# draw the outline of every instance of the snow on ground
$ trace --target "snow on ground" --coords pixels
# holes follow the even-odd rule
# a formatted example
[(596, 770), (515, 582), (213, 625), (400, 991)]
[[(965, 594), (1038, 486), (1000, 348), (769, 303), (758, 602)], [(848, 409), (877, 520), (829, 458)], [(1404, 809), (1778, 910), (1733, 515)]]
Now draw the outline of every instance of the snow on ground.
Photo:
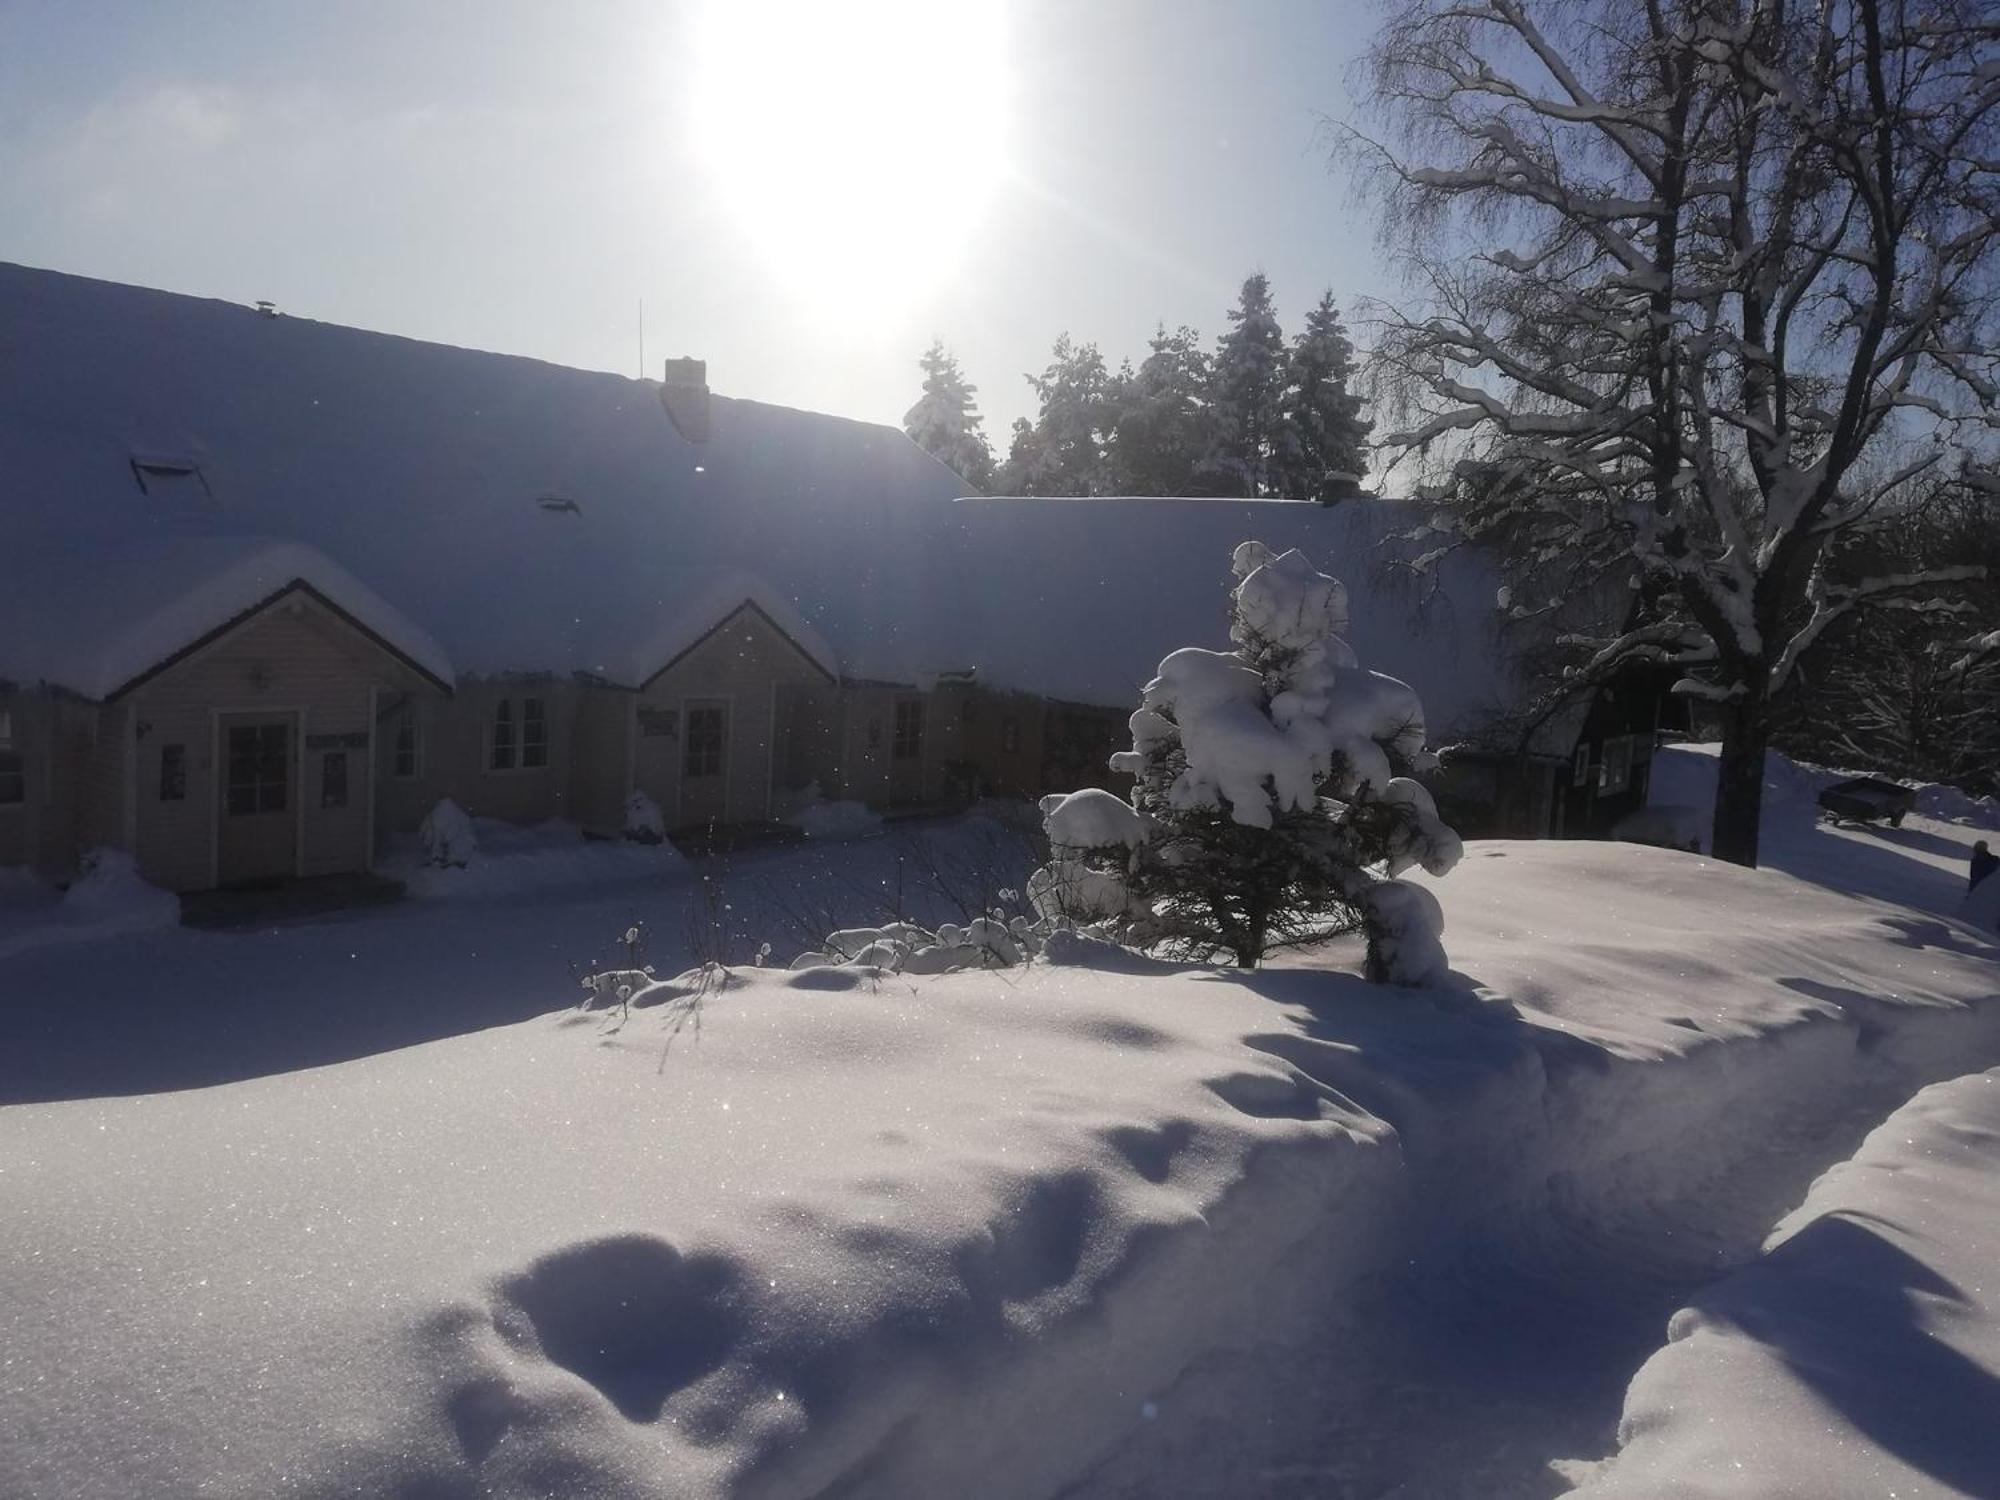
[(1619, 1456), (1580, 1475), (1579, 1500), (1659, 1496), (1704, 1497), (1990, 1495), (2000, 1491), (2000, 1240), (2000, 1070), (1928, 1087), (1870, 1134), (1855, 1157), (1830, 1169), (1772, 1233), (1759, 1260), (1709, 1287), (1672, 1321), (1668, 1346), (1646, 1363), (1628, 1393)]
[[(1551, 1459), (1608, 1455), (1625, 1381), (1660, 1344), (1669, 1313), (1757, 1247), (1813, 1179), (1922, 1084), (2000, 1063), (1993, 941), (1952, 919), (1972, 830), (1913, 816), (1895, 839), (1802, 824), (1772, 838), (1788, 868), (1752, 873), (1673, 851), (1601, 843), (1480, 843), (1440, 882), (1455, 976), (1435, 992), (1389, 992), (1352, 977), (1345, 947), (1256, 972), (1049, 967), (927, 978), (749, 970), (706, 998), (614, 1016), (550, 1011), (635, 914), (649, 918), (662, 973), (722, 940), (738, 952), (793, 925), (950, 916), (914, 873), (956, 868), (959, 888), (1019, 879), (901, 850), (892, 837), (690, 866), (677, 880), (532, 900), (428, 904), (256, 934), (157, 932), (11, 960), (0, 1008), (0, 1100), (0, 1152), (0, 1491), (32, 1497), (196, 1491), (230, 1495), (1297, 1495), (1548, 1496)], [(986, 825), (962, 826), (953, 847), (1001, 849)]]
[(420, 839), (408, 836), (390, 840), (376, 866), (381, 873), (403, 881), (411, 895), (431, 899), (487, 899), (524, 896), (671, 876), (684, 862), (671, 843), (587, 838), (576, 825), (558, 820), (525, 828), (494, 819), (470, 818), (477, 846), (465, 852), (463, 864), (440, 865), (429, 861)]
[(87, 856), (78, 877), (62, 892), (24, 870), (0, 871), (0, 961), (35, 948), (66, 945), (171, 926), (180, 920), (179, 898), (144, 881), (130, 855), (118, 850), (98, 849)]

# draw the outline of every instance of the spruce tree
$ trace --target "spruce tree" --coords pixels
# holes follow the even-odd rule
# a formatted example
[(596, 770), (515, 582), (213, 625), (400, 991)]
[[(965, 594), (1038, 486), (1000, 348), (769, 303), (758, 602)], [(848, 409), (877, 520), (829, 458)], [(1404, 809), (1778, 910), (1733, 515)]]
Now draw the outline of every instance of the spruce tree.
[(984, 492), (993, 480), (994, 460), (975, 401), (976, 388), (964, 379), (956, 359), (936, 340), (918, 361), (924, 376), (921, 397), (904, 416), (904, 429), (914, 442), (955, 471), (974, 488)]
[(1170, 333), (1162, 324), (1150, 342), (1148, 355), (1128, 379), (1120, 382), (1107, 447), (1112, 486), (1117, 493), (1141, 495), (1183, 495), (1195, 491), (1197, 467), (1206, 454), (1209, 438), (1206, 392), (1210, 364), (1195, 329), (1183, 326)]
[(1102, 356), (1094, 343), (1074, 344), (1066, 332), (1055, 341), (1050, 363), (1040, 376), (1027, 376), (1039, 399), (1038, 416), (1032, 425), (1016, 423), (1009, 460), (1001, 476), (1000, 487), (1008, 492), (1029, 495), (1088, 495), (1105, 493), (1108, 484), (1103, 441), (1109, 414), (1110, 382)]
[(1215, 492), (1255, 497), (1275, 493), (1276, 469), (1280, 449), (1287, 356), (1267, 277), (1259, 271), (1244, 281), (1237, 306), (1227, 314), (1232, 327), (1219, 341), (1210, 382), (1211, 439), (1200, 469), (1205, 488)]
[(1408, 684), (1361, 668), (1342, 636), (1348, 623), (1344, 587), (1294, 551), (1280, 553), (1251, 540), (1234, 550), (1230, 652), (1187, 647), (1165, 657), (1131, 721), (1133, 749), (1112, 756), (1111, 767), (1136, 779), (1128, 805), (1098, 790), (1047, 797), (1042, 804), (1053, 861), (1030, 878), (1029, 895), (1043, 918), (1108, 924), (1114, 937), (1199, 958), (1226, 951), (1243, 967), (1254, 967), (1273, 946), (1308, 941), (1344, 927), (1360, 927), (1367, 939), (1367, 977), (1380, 982), (1426, 985), (1446, 973), (1441, 912), (1427, 889), (1394, 878), (1415, 864), (1442, 876), (1457, 863), (1463, 847), (1415, 776), (1433, 768), (1421, 702)]
[(1279, 453), (1277, 492), (1295, 499), (1329, 501), (1358, 484), (1367, 464), (1363, 445), (1374, 423), (1360, 415), (1362, 402), (1348, 387), (1354, 370), (1353, 347), (1346, 334), (1332, 292), (1328, 291), (1308, 315), (1305, 329), (1294, 343), (1289, 360), (1289, 377), (1283, 401), (1284, 424)]

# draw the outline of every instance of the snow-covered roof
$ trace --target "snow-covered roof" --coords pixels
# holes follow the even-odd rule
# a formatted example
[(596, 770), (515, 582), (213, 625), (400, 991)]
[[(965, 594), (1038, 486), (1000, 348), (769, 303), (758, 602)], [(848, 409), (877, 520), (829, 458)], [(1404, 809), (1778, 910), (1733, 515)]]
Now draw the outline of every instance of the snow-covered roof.
[(91, 698), (107, 699), (183, 649), (298, 584), (311, 589), (446, 687), (454, 677), (451, 659), (426, 631), (319, 550), (297, 543), (260, 537), (192, 536), (89, 539), (87, 549), (74, 531), (32, 529), (12, 534), (0, 610), (0, 679), (58, 686)]
[[(587, 672), (633, 686), (744, 599), (758, 603), (818, 661), (852, 678), (918, 683), (971, 668), (982, 682), (1084, 703), (1130, 706), (1161, 656), (1183, 644), (1225, 645), (1230, 552), (1245, 538), (1303, 550), (1353, 595), (1352, 644), (1366, 666), (1412, 680), (1438, 729), (1455, 732), (1509, 696), (1495, 636), (1494, 581), (1466, 559), (1448, 561), (1426, 608), (1382, 544), (1410, 520), (1398, 503), (1357, 498), (1330, 509), (1290, 501), (961, 499), (962, 481), (891, 428), (715, 395), (709, 439), (690, 443), (663, 409), (659, 383), (260, 313), (252, 308), (0, 264), (0, 526), (55, 536), (62, 580), (118, 629), (135, 623), (87, 559), (190, 537), (282, 538), (320, 551), (436, 640), (460, 673)], [(25, 677), (14, 642), (0, 634), (0, 676)]]

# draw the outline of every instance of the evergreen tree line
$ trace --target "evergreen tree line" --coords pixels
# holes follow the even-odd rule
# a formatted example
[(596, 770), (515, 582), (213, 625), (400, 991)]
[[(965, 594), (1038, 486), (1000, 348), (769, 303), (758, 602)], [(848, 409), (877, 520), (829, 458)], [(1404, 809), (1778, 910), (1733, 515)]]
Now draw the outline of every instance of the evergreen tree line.
[(1351, 389), (1355, 356), (1331, 291), (1309, 312), (1303, 331), (1288, 344), (1276, 317), (1268, 279), (1260, 272), (1245, 280), (1227, 329), (1211, 352), (1196, 329), (1158, 327), (1140, 364), (1109, 369), (1097, 345), (1059, 336), (1045, 370), (1027, 377), (1039, 400), (1037, 416), (1015, 421), (1006, 459), (997, 461), (983, 430), (975, 390), (941, 342), (922, 355), (923, 395), (905, 416), (905, 429), (913, 439), (982, 492), (1046, 496), (1137, 495), (1229, 495), (1327, 501), (1352, 491), (1366, 468), (1366, 439), (1372, 427)]

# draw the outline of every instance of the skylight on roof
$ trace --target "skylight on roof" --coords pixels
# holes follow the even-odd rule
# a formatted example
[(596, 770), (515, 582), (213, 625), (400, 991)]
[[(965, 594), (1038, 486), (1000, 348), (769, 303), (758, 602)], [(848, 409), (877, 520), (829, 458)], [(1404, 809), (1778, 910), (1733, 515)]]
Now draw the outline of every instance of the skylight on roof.
[(549, 494), (538, 497), (536, 504), (543, 510), (556, 513), (580, 514), (580, 505), (574, 499), (558, 495)]

